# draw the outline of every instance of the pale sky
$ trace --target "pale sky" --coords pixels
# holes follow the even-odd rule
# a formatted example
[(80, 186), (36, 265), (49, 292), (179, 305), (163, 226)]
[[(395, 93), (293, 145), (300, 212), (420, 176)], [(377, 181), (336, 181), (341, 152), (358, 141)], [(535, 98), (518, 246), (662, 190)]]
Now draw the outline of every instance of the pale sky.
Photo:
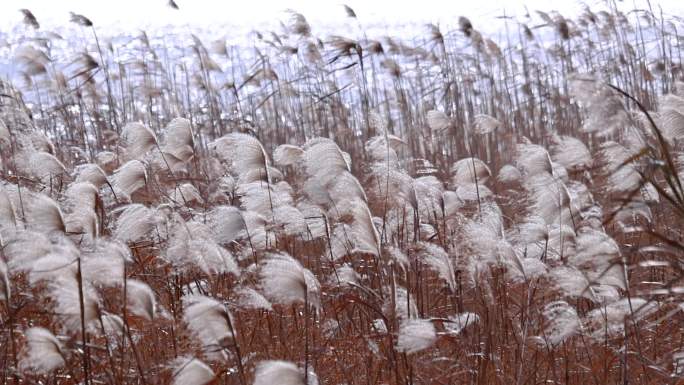
[[(168, 0), (0, 0), (0, 28), (5, 29), (22, 20), (19, 8), (27, 8), (31, 10), (45, 29), (68, 24), (70, 11), (83, 14), (91, 19), (97, 26), (104, 27), (113, 25), (119, 28), (145, 28), (151, 26), (173, 24), (181, 25), (190, 24), (208, 25), (219, 23), (229, 25), (252, 25), (286, 19), (283, 11), (289, 8), (304, 14), (315, 29), (316, 25), (326, 25), (345, 21), (345, 14), (341, 4), (347, 4), (354, 9), (362, 23), (439, 22), (448, 24), (455, 23), (458, 16), (467, 16), (475, 23), (496, 23), (495, 17), (505, 14), (521, 16), (525, 14), (525, 5), (530, 12), (537, 10), (557, 10), (567, 16), (579, 12), (585, 3), (592, 4), (592, 10), (602, 1), (590, 0), (585, 2), (577, 0), (558, 1), (540, 0), (509, 1), (503, 0), (415, 0), (411, 1), (397, 0), (224, 0), (175, 0), (181, 11), (174, 10), (166, 5)], [(661, 5), (667, 14), (684, 15), (684, 0), (652, 0), (654, 6)], [(646, 0), (617, 1), (620, 8), (646, 7)]]

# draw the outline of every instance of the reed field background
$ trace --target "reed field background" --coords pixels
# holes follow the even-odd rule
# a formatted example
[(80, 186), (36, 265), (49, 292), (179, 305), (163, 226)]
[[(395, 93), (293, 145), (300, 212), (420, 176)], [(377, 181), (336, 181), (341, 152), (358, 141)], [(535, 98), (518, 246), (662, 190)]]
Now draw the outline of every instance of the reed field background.
[[(64, 9), (64, 25), (47, 28), (31, 9), (21, 9), (0, 33), (0, 376), (1, 384), (256, 384), (519, 384), (684, 384), (684, 118), (683, 19), (660, 4), (601, 1), (570, 15), (548, 10), (480, 19), (456, 15), (450, 23), (372, 24), (348, 5), (329, 5), (342, 27), (320, 29), (295, 10), (280, 12), (278, 19), (257, 28), (164, 25), (148, 30), (101, 27), (87, 16)], [(183, 19), (183, 2), (157, 5)]]

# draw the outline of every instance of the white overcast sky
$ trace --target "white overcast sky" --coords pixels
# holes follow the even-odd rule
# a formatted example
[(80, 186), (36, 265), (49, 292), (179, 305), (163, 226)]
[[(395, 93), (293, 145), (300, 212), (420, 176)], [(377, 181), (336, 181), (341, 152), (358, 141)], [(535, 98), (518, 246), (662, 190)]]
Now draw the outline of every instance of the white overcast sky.
[[(22, 8), (29, 8), (45, 28), (68, 24), (69, 11), (83, 14), (91, 19), (97, 26), (104, 27), (113, 25), (119, 28), (144, 28), (155, 25), (216, 24), (247, 26), (284, 19), (284, 9), (293, 9), (304, 14), (314, 27), (318, 24), (327, 24), (345, 21), (343, 3), (353, 7), (362, 23), (440, 22), (453, 23), (459, 15), (467, 16), (481, 27), (483, 23), (495, 23), (495, 17), (505, 14), (521, 16), (525, 14), (525, 6), (530, 11), (539, 10), (548, 11), (557, 10), (567, 16), (580, 11), (585, 3), (591, 4), (593, 9), (601, 0), (589, 0), (585, 2), (577, 0), (522, 0), (518, 1), (504, 0), (289, 0), (176, 0), (181, 11), (175, 11), (166, 5), (166, 0), (0, 0), (0, 28), (5, 29), (21, 21), (22, 17), (18, 10)], [(684, 0), (652, 0), (653, 7), (661, 5), (667, 14), (684, 15)], [(621, 8), (646, 7), (646, 0), (617, 1)]]

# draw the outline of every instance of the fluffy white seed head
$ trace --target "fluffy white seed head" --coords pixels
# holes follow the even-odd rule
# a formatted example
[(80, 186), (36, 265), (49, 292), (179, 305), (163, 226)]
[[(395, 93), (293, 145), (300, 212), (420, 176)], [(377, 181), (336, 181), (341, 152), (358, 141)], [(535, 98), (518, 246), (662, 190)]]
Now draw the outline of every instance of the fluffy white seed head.
[(429, 348), (433, 345), (437, 338), (435, 327), (430, 320), (422, 319), (409, 319), (402, 322), (399, 332), (397, 343), (397, 350), (410, 354)]
[(149, 320), (154, 319), (157, 312), (157, 308), (155, 296), (151, 288), (144, 282), (133, 279), (128, 279), (126, 282), (126, 290), (128, 305), (127, 303), (128, 308), (131, 313)]
[(173, 365), (172, 385), (204, 385), (210, 382), (214, 379), (215, 375), (212, 369), (202, 361), (194, 358), (184, 358), (179, 358)]
[(183, 297), (184, 311), (183, 319), (194, 337), (198, 339), (201, 343), (203, 348), (209, 357), (215, 357), (219, 359), (222, 355), (218, 353), (231, 346), (235, 337), (234, 332), (231, 328), (232, 323), (230, 313), (224, 304), (210, 297), (199, 295), (190, 295)]
[(40, 327), (32, 327), (24, 332), (26, 339), (26, 343), (19, 366), (20, 370), (25, 371), (34, 371), (39, 374), (47, 374), (64, 366), (65, 364), (65, 358), (61, 344), (55, 336), (47, 329)]

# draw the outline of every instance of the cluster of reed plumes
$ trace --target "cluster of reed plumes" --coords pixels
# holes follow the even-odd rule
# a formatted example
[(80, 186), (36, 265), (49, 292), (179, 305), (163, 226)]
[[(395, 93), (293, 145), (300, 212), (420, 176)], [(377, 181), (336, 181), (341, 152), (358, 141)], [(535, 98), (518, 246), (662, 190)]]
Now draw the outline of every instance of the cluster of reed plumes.
[[(0, 376), (3, 384), (37, 383), (54, 384), (398, 384), (677, 383), (684, 376), (682, 243), (684, 98), (677, 24), (646, 9), (626, 14), (613, 8), (595, 13), (588, 9), (575, 20), (540, 12), (536, 23), (506, 21), (509, 39), (504, 49), (462, 17), (457, 30), (446, 32), (432, 24), (423, 39), (316, 38), (303, 15), (295, 13), (279, 33), (256, 33), (252, 49), (228, 47), (223, 39), (206, 46), (199, 37), (177, 46), (144, 34), (129, 40), (98, 38), (96, 26), (85, 16), (72, 14), (81, 42), (63, 46), (64, 37), (43, 30), (30, 10), (24, 10), (24, 36), (7, 44), (24, 79), (20, 84), (0, 83), (0, 245)], [(345, 8), (352, 24), (363, 27), (353, 10)]]

